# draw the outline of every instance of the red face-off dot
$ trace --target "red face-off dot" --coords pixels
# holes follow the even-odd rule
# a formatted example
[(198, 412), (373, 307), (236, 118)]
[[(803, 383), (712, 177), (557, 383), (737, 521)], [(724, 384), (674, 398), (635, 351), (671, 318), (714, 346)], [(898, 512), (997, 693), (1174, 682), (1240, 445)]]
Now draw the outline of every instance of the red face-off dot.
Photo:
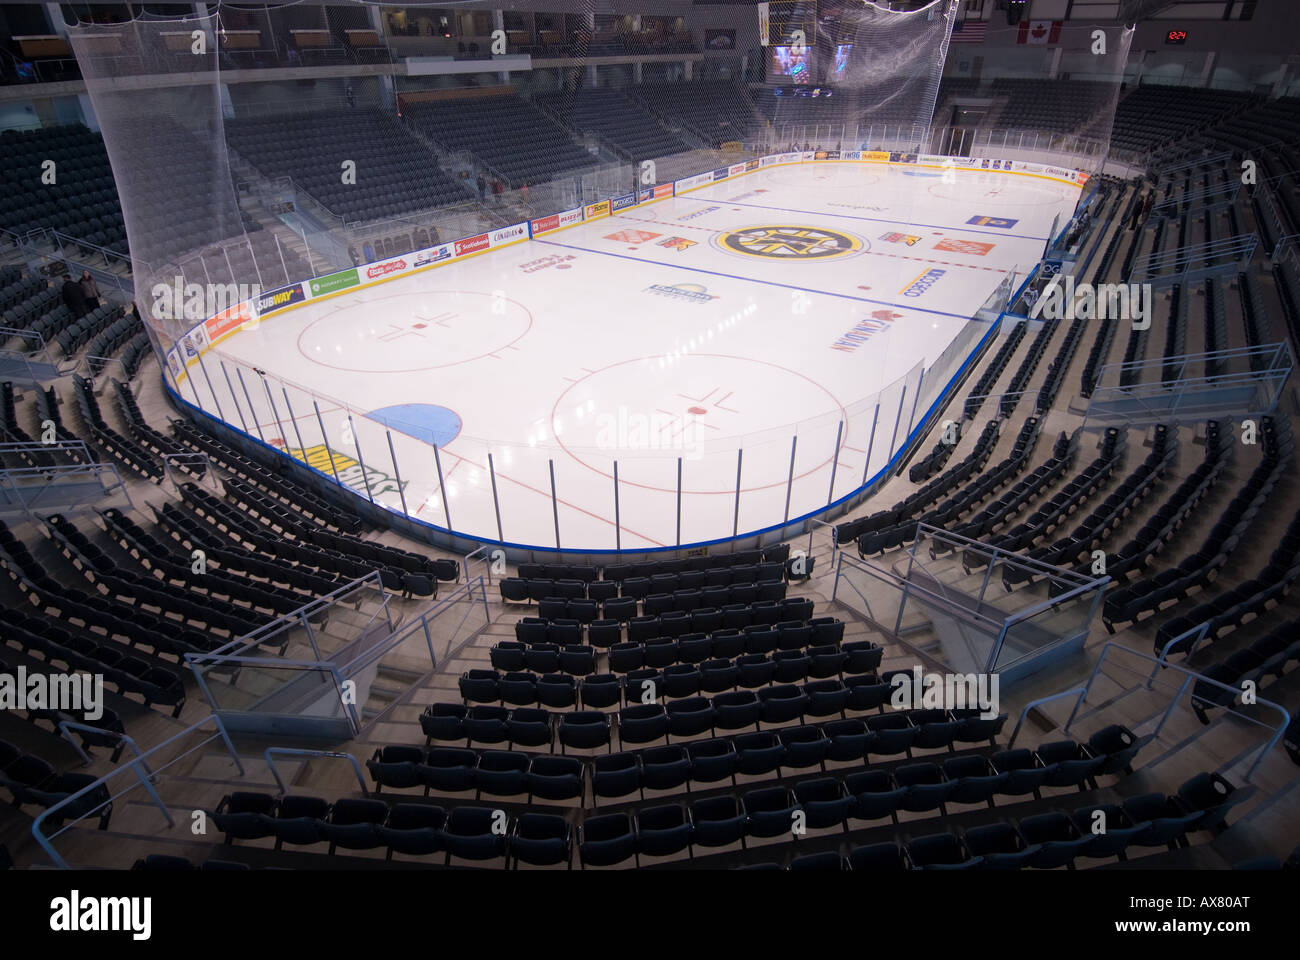
[(699, 416), (707, 413), (707, 410), (703, 408), (697, 406), (689, 407), (687, 412), (693, 415)]

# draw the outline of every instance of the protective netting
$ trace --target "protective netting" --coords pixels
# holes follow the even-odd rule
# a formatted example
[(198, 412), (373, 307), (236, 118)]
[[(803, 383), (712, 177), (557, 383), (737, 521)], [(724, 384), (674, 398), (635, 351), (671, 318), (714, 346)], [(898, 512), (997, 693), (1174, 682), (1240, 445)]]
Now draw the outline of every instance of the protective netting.
[[(118, 24), (82, 24), (68, 28), (112, 165), (129, 241), (137, 298), (165, 341), (171, 343), (192, 324), (182, 303), (186, 284), (221, 285), (257, 282), (258, 271), (269, 263), (266, 241), (254, 243), (244, 226), (256, 226), (237, 203), (227, 152), (219, 147), (222, 135), (217, 46), (211, 35), (215, 17), (183, 21), (136, 21)], [(207, 310), (207, 304), (192, 303), (189, 317)], [(278, 277), (282, 283), (286, 269), (279, 268)]]
[[(682, 16), (610, 14), (577, 0), (564, 12), (498, 11), (485, 4), (218, 7), (208, 16), (72, 27), (70, 34), (113, 168), (130, 245), (137, 294), (182, 399), (396, 512), (478, 537), (544, 545), (559, 514), (545, 496), (554, 487), (583, 509), (565, 522), (584, 547), (620, 547), (620, 529), (597, 517), (612, 486), (624, 509), (655, 518), (641, 545), (723, 538), (849, 503), (907, 444), (1035, 259), (982, 270), (978, 290), (924, 356), (891, 352), (889, 290), (925, 294), (916, 246), (931, 237), (935, 203), (968, 199), (976, 183), (987, 240), (941, 247), (952, 255), (983, 257), (1029, 206), (1071, 202), (1079, 183), (1021, 182), (1021, 197), (998, 196), (1011, 160), (1093, 169), (1102, 158), (1131, 33), (1112, 28), (1088, 80), (1061, 84), (1054, 106), (1020, 83), (941, 84), (959, 3), (940, 0), (910, 11), (832, 0), (768, 3), (765, 29), (753, 5), (707, 5)], [(432, 266), (615, 215), (595, 240), (705, 253), (723, 229), (674, 208), (669, 235), (641, 205), (696, 193), (763, 171), (735, 188), (808, 189), (811, 207), (824, 200), (877, 247), (875, 274), (852, 278), (848, 294), (871, 304), (843, 328), (870, 369), (834, 409), (822, 401), (698, 444), (699, 458), (607, 438), (591, 423), (622, 412), (574, 407), (565, 438), (552, 411), (514, 409), (512, 422), (468, 424), (433, 402), (454, 404), (451, 374), (429, 373), (410, 403), (373, 404), (369, 383), (407, 372), (405, 352), (440, 324), (449, 354), (529, 318), (516, 287), (534, 274), (563, 278), (574, 255), (543, 242), (493, 275), (482, 290), (441, 290), (450, 271), (408, 285), (386, 283)], [(698, 306), (721, 298), (657, 278), (632, 293)], [(745, 322), (751, 306), (717, 304), (700, 330), (701, 342)], [(998, 121), (967, 130), (954, 113), (964, 95), (1001, 110)], [(1063, 74), (1075, 55), (1033, 50), (1041, 72)], [(275, 340), (308, 316), (332, 337)], [(808, 244), (772, 213), (774, 243)], [(697, 351), (690, 337), (667, 348), (666, 365)], [(963, 182), (938, 154), (964, 156)], [(474, 329), (444, 334), (456, 310)], [(248, 343), (277, 343), (277, 350), (249, 353)], [(565, 302), (546, 300), (537, 310), (564, 312)], [(735, 483), (732, 512), (716, 507)], [(277, 327), (276, 312), (305, 306)], [(484, 356), (499, 363), (509, 345)]]
[(787, 78), (796, 85), (773, 99), (769, 115), (778, 142), (788, 141), (781, 127), (803, 123), (849, 123), (864, 128), (853, 139), (864, 140), (870, 127), (913, 127), (920, 138), (931, 122), (957, 3), (939, 0), (914, 11), (893, 11), (873, 3), (841, 3), (825, 0), (819, 5), (783, 2), (770, 4), (769, 44), (772, 49), (773, 79), (782, 84)]
[[(602, 14), (583, 1), (564, 14), (502, 13), (472, 5), (452, 11), (419, 5), (391, 9), (360, 3), (337, 6), (216, 7), (209, 16), (72, 26), (68, 29), (113, 166), (130, 244), (137, 293), (167, 343), (173, 342), (198, 318), (186, 285), (236, 286), (204, 300), (204, 312), (253, 283), (264, 291), (385, 257), (590, 203), (633, 189), (663, 183), (793, 143), (826, 148), (925, 149), (957, 0), (938, 0), (919, 10), (895, 13), (872, 3), (778, 2), (770, 5), (765, 46), (753, 6), (716, 7), (694, 33), (681, 17)], [(256, 69), (395, 62), (406, 56), (407, 73), (256, 80)], [(703, 52), (686, 60), (595, 65), (609, 54)], [(426, 68), (415, 52), (448, 55), (458, 61), (456, 74)], [(502, 58), (525, 58), (532, 69), (493, 70)]]
[(1108, 156), (1116, 108), (1123, 89), (1125, 69), (1135, 28), (1106, 23), (1026, 21), (1016, 26), (990, 28), (987, 35), (1009, 45), (1000, 47), (997, 73), (989, 79), (968, 75), (979, 49), (954, 44), (929, 140), (935, 153), (1051, 162), (1096, 174)]

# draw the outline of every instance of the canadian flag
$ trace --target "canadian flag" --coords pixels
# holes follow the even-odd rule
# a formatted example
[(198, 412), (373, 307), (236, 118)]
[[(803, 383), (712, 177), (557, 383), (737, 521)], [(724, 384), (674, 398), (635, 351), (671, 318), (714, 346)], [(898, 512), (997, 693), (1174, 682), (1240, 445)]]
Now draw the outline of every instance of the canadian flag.
[(1036, 20), (1032, 21), (1022, 21), (1019, 25), (1019, 30), (1017, 42), (1023, 44), (1056, 44), (1059, 40), (1063, 21), (1051, 21)]

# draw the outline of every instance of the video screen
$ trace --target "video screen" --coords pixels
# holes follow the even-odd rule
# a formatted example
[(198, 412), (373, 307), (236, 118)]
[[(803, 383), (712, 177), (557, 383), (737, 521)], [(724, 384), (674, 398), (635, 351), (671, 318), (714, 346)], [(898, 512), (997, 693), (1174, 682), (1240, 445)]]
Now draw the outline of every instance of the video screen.
[(809, 75), (808, 52), (806, 47), (798, 50), (790, 46), (775, 46), (773, 50), (773, 73), (777, 76), (789, 77), (792, 82), (801, 84), (808, 82)]
[(843, 79), (847, 68), (850, 54), (852, 48), (852, 44), (841, 44), (836, 46), (834, 65), (832, 75), (833, 80)]

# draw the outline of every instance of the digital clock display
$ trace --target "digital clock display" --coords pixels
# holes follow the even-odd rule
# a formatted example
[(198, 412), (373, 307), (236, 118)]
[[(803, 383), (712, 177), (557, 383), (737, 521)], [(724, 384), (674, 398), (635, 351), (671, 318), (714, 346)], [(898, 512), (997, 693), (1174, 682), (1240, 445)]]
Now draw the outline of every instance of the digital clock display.
[(1165, 43), (1171, 45), (1180, 45), (1185, 44), (1188, 35), (1185, 30), (1169, 30), (1166, 35)]

